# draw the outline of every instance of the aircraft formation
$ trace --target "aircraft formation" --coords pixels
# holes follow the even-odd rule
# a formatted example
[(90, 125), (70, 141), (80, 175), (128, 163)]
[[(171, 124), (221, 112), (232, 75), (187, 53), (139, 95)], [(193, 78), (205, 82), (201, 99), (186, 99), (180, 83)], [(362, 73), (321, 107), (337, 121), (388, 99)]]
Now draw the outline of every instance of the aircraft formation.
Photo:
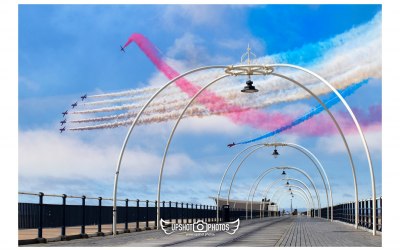
[[(61, 128), (59, 129), (60, 133), (64, 132), (66, 130), (66, 126), (63, 124), (66, 124), (67, 121), (65, 117), (68, 113), (68, 110), (65, 111), (61, 113), (63, 116), (64, 120), (60, 121), (60, 124)], [(74, 109), (77, 105), (78, 107), (78, 101), (74, 102), (76, 103), (71, 104), (72, 109)], [(80, 97), (82, 102), (83, 101), (87, 98), (87, 94), (86, 94)]]

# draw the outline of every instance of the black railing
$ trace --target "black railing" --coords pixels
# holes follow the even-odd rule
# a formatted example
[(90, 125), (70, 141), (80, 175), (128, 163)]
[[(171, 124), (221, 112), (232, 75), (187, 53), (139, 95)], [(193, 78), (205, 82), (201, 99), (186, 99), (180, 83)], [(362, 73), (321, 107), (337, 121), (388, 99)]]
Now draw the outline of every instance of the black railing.
[[(355, 202), (346, 202), (333, 206), (333, 219), (336, 220), (352, 224), (356, 223), (355, 222)], [(371, 199), (364, 200), (358, 201), (359, 211), (358, 226), (370, 229), (373, 229), (373, 200)], [(376, 231), (382, 231), (382, 197), (376, 199)], [(326, 208), (321, 209), (321, 214), (322, 218), (327, 218), (327, 210), (330, 214), (330, 208)]]
[[(97, 226), (97, 235), (104, 235), (104, 225), (108, 225), (108, 232), (110, 232), (110, 224), (112, 224), (112, 205), (104, 205), (105, 201), (111, 203), (112, 199), (108, 198), (79, 196), (57, 195), (38, 193), (39, 194), (20, 192), (20, 195), (38, 196), (38, 203), (30, 202), (18, 202), (18, 229), (37, 229), (37, 238), (43, 238), (43, 230), (49, 228), (60, 228), (60, 233), (61, 239), (66, 239), (66, 232), (67, 227), (80, 227), (80, 237), (87, 237), (87, 226), (91, 226), (91, 232)], [(117, 223), (124, 225), (117, 228), (124, 232), (148, 230), (156, 227), (157, 208), (156, 201), (148, 201), (123, 199), (118, 199), (117, 214)], [(210, 223), (217, 223), (216, 212), (217, 206), (186, 203), (181, 203), (169, 201), (161, 201), (161, 218), (166, 221), (173, 221), (183, 223), (192, 223), (199, 220)], [(231, 222), (238, 218), (243, 219), (247, 216), (245, 209), (230, 208), (229, 219)], [(253, 218), (259, 218), (261, 213), (257, 210), (253, 210)], [(129, 223), (134, 223), (130, 227)]]

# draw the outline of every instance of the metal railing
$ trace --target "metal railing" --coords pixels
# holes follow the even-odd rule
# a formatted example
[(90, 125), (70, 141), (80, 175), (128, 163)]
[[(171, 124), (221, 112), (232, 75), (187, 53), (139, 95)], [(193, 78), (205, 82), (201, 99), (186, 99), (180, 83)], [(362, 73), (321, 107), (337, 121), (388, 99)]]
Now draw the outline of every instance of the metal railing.
[[(359, 227), (362, 227), (373, 230), (373, 200), (371, 199), (359, 200), (358, 203), (359, 213), (358, 224)], [(334, 220), (336, 220), (352, 224), (356, 223), (355, 222), (355, 202), (347, 202), (338, 204), (333, 207), (333, 216)], [(380, 197), (375, 200), (376, 204), (376, 230), (382, 232), (382, 197)], [(327, 209), (326, 207), (321, 210), (322, 217), (326, 217)]]
[[(103, 226), (112, 224), (112, 211), (111, 198), (79, 196), (53, 194), (18, 192), (22, 197), (31, 196), (29, 200), (34, 202), (18, 202), (18, 229), (37, 229), (37, 239), (43, 239), (43, 230), (50, 228), (60, 228), (60, 233), (61, 239), (66, 239), (66, 229), (69, 227), (80, 227), (80, 238), (88, 237), (86, 227), (89, 226), (97, 226), (97, 235), (105, 235), (103, 234), (112, 230), (108, 226), (106, 232)], [(157, 227), (157, 201), (142, 200), (136, 199), (118, 199), (119, 206), (117, 206), (118, 224), (123, 224), (123, 231), (120, 225), (120, 232), (127, 232), (153, 229)], [(177, 223), (192, 223), (199, 220), (209, 223), (216, 223), (217, 219), (216, 215), (217, 207), (208, 205), (167, 201), (162, 201), (161, 206), (161, 219)], [(245, 209), (230, 208), (230, 221), (245, 218), (246, 213)], [(111, 205), (104, 205), (105, 201)]]

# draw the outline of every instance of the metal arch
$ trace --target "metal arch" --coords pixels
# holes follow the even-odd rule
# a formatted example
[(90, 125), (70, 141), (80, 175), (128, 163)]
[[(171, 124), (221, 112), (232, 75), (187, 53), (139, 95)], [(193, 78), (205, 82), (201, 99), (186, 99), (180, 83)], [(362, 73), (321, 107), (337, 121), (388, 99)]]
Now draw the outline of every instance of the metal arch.
[(217, 65), (215, 66), (209, 66), (197, 68), (186, 72), (176, 77), (168, 82), (157, 91), (146, 103), (141, 109), (136, 116), (124, 140), (119, 156), (115, 173), (114, 181), (113, 196), (113, 222), (112, 229), (113, 235), (117, 234), (116, 226), (117, 222), (117, 212), (116, 205), (118, 181), (119, 173), (123, 156), (129, 139), (133, 129), (144, 111), (148, 106), (163, 90), (176, 81), (182, 78), (187, 75), (197, 72), (210, 69), (220, 68), (225, 69), (227, 66)]
[[(243, 163), (252, 153), (261, 148), (265, 146), (265, 144), (263, 144), (263, 145), (259, 147), (254, 149), (247, 154), (242, 160), (236, 169), (236, 170), (232, 178), (228, 192), (227, 203), (228, 204), (229, 204), (229, 200), (232, 187), (234, 180), (235, 177), (238, 171)], [(250, 192), (253, 188), (255, 183), (253, 183), (253, 185), (251, 189), (250, 188)], [(319, 196), (320, 195), (316, 191), (318, 198)], [(313, 185), (315, 190), (317, 190), (315, 187), (314, 183)], [(250, 197), (250, 194), (249, 192), (248, 201)], [(310, 182), (312, 182), (311, 179), (312, 178), (309, 178)], [(322, 175), (321, 176), (323, 179)], [(251, 204), (252, 206), (252, 203)], [(247, 208), (247, 205), (246, 206)]]
[[(302, 181), (298, 179), (294, 178), (280, 178), (282, 179), (278, 179), (269, 185), (264, 192), (263, 197), (265, 197), (266, 198), (268, 193), (273, 186), (280, 181), (284, 180), (288, 180), (297, 182), (303, 185), (307, 190), (310, 196), (311, 196), (311, 192), (308, 186)], [(272, 197), (271, 195), (271, 199), (272, 201)]]
[[(290, 81), (305, 90), (315, 98), (328, 113), (335, 124), (341, 135), (349, 155), (350, 160), (352, 167), (353, 174), (353, 178), (355, 185), (355, 199), (358, 200), (358, 189), (357, 184), (354, 164), (352, 158), (347, 142), (339, 125), (334, 117), (324, 103), (310, 90), (306, 87), (300, 83), (288, 77), (279, 74), (273, 73), (273, 69), (270, 67), (276, 66), (280, 66), (285, 67), (277, 63), (277, 65), (263, 66), (262, 64), (261, 67), (267, 71), (261, 73), (253, 72), (251, 67), (257, 67), (261, 65), (258, 65), (236, 66), (230, 66), (224, 71), (228, 73), (227, 69), (231, 70), (236, 68), (247, 69), (249, 73), (253, 74), (266, 75), (268, 74), (277, 76)], [(231, 185), (229, 191), (230, 192), (231, 187), (237, 171), (236, 171), (232, 179)], [(228, 194), (227, 204), (229, 202), (229, 198), (230, 194)], [(355, 226), (357, 227), (359, 221), (356, 221)], [(166, 145), (170, 144), (171, 137)], [(161, 190), (158, 188), (158, 197)], [(356, 210), (356, 214), (358, 215), (358, 210)], [(235, 75), (237, 74), (232, 74)], [(160, 182), (159, 185), (160, 187)], [(218, 198), (217, 201), (218, 203)], [(357, 206), (358, 208), (358, 203)]]
[[(343, 134), (340, 128), (340, 127), (333, 116), (321, 100), (310, 90), (309, 89), (298, 82), (288, 77), (282, 75), (271, 73), (274, 71), (272, 70), (270, 71), (265, 71), (264, 75), (270, 74), (273, 75), (286, 79), (294, 83), (304, 89), (314, 97), (324, 108), (330, 115), (333, 120), (335, 123), (340, 133)], [(160, 190), (161, 185), (160, 181), (162, 178), (162, 170), (161, 170), (160, 173), (158, 187), (159, 185), (157, 197), (161, 196), (160, 195), (161, 189)], [(231, 184), (228, 195), (227, 203), (229, 203), (230, 191), (236, 174), (238, 170), (238, 168), (232, 179)], [(170, 142), (172, 140), (172, 136), (171, 136), (168, 141), (164, 155), (167, 153)], [(156, 217), (159, 217), (160, 204), (158, 204), (157, 207), (158, 216)], [(180, 122), (179, 121), (182, 117), (185, 111), (184, 110), (181, 117), (177, 119), (176, 124)], [(355, 181), (356, 191), (357, 189), (357, 184), (356, 179)], [(356, 193), (356, 197), (358, 200), (358, 190)], [(346, 142), (344, 137), (341, 138), (343, 138), (346, 145), (347, 147), (347, 142)], [(351, 153), (349, 156), (352, 163), (352, 160)], [(157, 223), (157, 229), (159, 229), (159, 223)], [(355, 174), (353, 171), (353, 175), (354, 179), (355, 179)], [(270, 69), (272, 68), (267, 66), (266, 69)], [(162, 164), (161, 169), (165, 166)], [(255, 73), (257, 72), (253, 72), (251, 73)], [(320, 216), (320, 212), (319, 210), (319, 214)], [(227, 72), (226, 69), (225, 72)]]
[[(217, 196), (216, 205), (218, 209), (217, 210), (217, 215), (216, 213), (217, 221), (219, 221), (219, 199), (222, 187), (223, 182), (226, 176), (226, 175), (234, 161), (243, 153), (249, 149), (256, 146), (265, 145), (263, 144), (255, 144), (246, 148), (235, 155), (235, 156), (228, 165), (228, 167), (226, 168), (220, 183), (218, 192)], [(247, 214), (246, 215), (247, 217)]]
[[(120, 168), (120, 164), (129, 138), (132, 131), (138, 120), (143, 112), (156, 96), (161, 92), (168, 86), (173, 82), (183, 77), (184, 76), (198, 71), (215, 68), (238, 68), (240, 67), (245, 68), (245, 65), (241, 65), (237, 66), (227, 66), (229, 67), (221, 66), (209, 66), (195, 69), (187, 72), (175, 78), (162, 87), (155, 93), (143, 107), (138, 114), (132, 124), (124, 141), (123, 147), (122, 147), (119, 158), (115, 174), (114, 182), (113, 203), (113, 234), (116, 234), (116, 198), (118, 178)], [(356, 118), (347, 103), (337, 90), (324, 79), (315, 73), (304, 68), (297, 66), (289, 64), (271, 64), (269, 65), (247, 65), (247, 68), (249, 68), (248, 72), (250, 72), (252, 67), (257, 67), (261, 66), (266, 68), (273, 67), (285, 67), (294, 68), (305, 72), (315, 77), (321, 81), (329, 87), (339, 98), (345, 106), (352, 117), (360, 135), (363, 142), (364, 148), (366, 152), (369, 164), (372, 184), (372, 188), (373, 198), (375, 199), (376, 195), (375, 190), (375, 181), (372, 164), (367, 144), (360, 126)], [(279, 76), (285, 79), (290, 80), (309, 92), (311, 94), (316, 97), (312, 92), (302, 85), (287, 77), (278, 74), (274, 74), (275, 76)], [(373, 217), (373, 234), (376, 235), (376, 215), (374, 212)], [(325, 105), (322, 102), (321, 104), (328, 112), (333, 120), (334, 118), (331, 113), (327, 110)], [(350, 152), (344, 137), (342, 136), (349, 154)], [(355, 222), (356, 229), (358, 225), (358, 217), (357, 215)], [(356, 189), (356, 201), (358, 200), (358, 193)], [(373, 209), (376, 209), (376, 204), (373, 204)], [(358, 203), (356, 202), (356, 208), (358, 208)], [(356, 214), (358, 215), (358, 209), (356, 209)], [(335, 124), (340, 129), (336, 121)], [(353, 172), (353, 178), (355, 177)], [(250, 73), (247, 75), (251, 75)]]
[[(320, 202), (319, 193), (318, 193), (315, 185), (310, 176), (303, 170), (295, 167), (285, 166), (283, 167), (281, 167), (269, 168), (273, 170), (278, 169), (289, 169), (294, 170), (303, 174), (310, 182), (315, 190), (318, 201), (319, 207), (319, 212), (318, 214), (320, 218), (321, 211), (320, 206)], [(252, 216), (252, 211), (254, 194), (256, 191), (258, 186), (261, 181), (270, 171), (268, 171), (269, 169), (265, 171), (259, 176), (259, 178), (258, 182), (254, 189), (252, 198), (251, 203), (251, 218)]]
[(252, 154), (259, 149), (264, 147), (264, 145), (254, 149), (247, 154), (246, 155), (242, 160), (236, 169), (234, 174), (231, 180), (230, 186), (228, 192), (227, 200), (227, 204), (229, 204), (230, 195), (233, 183), (236, 175), (238, 171), (242, 165), (245, 160)]
[[(307, 198), (309, 198), (312, 203), (313, 207), (313, 209), (317, 209), (317, 207), (315, 205), (314, 199), (311, 194), (309, 189), (308, 191), (307, 189), (308, 193), (304, 190), (305, 189), (301, 187), (296, 185), (289, 185), (288, 187), (292, 188), (291, 192), (292, 191), (296, 189), (292, 189), (294, 188), (302, 190), (307, 196)], [(274, 193), (274, 194), (271, 199), (274, 197), (275, 197), (276, 193), (279, 193), (277, 192), (284, 189), (277, 189)]]
[[(309, 190), (308, 189), (308, 194), (302, 187), (295, 185), (289, 185), (288, 187), (292, 188), (291, 192), (292, 191), (294, 191), (294, 190), (298, 189), (304, 192), (307, 196), (311, 202), (312, 204), (313, 209), (317, 209), (317, 206), (316, 208), (314, 200)], [(271, 199), (277, 195), (277, 193), (281, 192), (281, 191), (285, 189), (277, 189), (274, 193)], [(278, 198), (277, 201), (279, 201)], [(293, 189), (294, 188), (295, 188), (297, 189)]]
[[(303, 171), (300, 169), (292, 167), (284, 166), (286, 167), (273, 167), (266, 170), (257, 177), (257, 178), (253, 183), (251, 188), (249, 191), (248, 197), (246, 203), (246, 219), (247, 217), (248, 205), (250, 198), (250, 196), (253, 190), (253, 188), (255, 193), (255, 189), (254, 188), (257, 181), (258, 181), (257, 186), (261, 179), (263, 178), (269, 173), (273, 171), (273, 170), (282, 169), (292, 169), (297, 171), (301, 173), (306, 176), (313, 186), (319, 201), (319, 195), (315, 186), (311, 178), (311, 177), (308, 176), (305, 171)], [(252, 199), (251, 206), (251, 211), (252, 209), (252, 207), (253, 201)], [(252, 212), (251, 213), (251, 219), (252, 217)], [(253, 195), (254, 197), (254, 194)]]
[[(328, 190), (330, 195), (331, 213), (331, 221), (333, 221), (333, 196), (331, 187), (328, 176), (327, 175), (324, 168), (316, 156), (307, 149), (304, 147), (298, 144), (292, 143), (286, 143), (287, 147), (288, 146), (299, 150), (309, 157), (314, 163), (315, 164), (319, 166), (319, 168), (318, 168), (321, 175), (321, 169), (323, 173), (327, 182), (327, 186), (326, 185), (325, 181), (324, 183), (325, 189), (326, 191), (328, 185)], [(329, 212), (327, 212), (327, 219), (329, 219)], [(326, 194), (327, 196), (327, 200), (328, 198), (328, 194)], [(328, 207), (329, 205), (329, 201), (327, 205)]]
[(161, 213), (160, 208), (160, 195), (162, 179), (166, 158), (169, 148), (170, 143), (173, 137), (177, 127), (179, 124), (184, 114), (189, 107), (196, 98), (205, 90), (214, 83), (230, 75), (226, 74), (225, 74), (210, 82), (206, 85), (193, 96), (182, 111), (175, 124), (172, 130), (165, 149), (164, 153), (160, 170), (158, 183), (157, 202), (157, 229), (160, 229), (160, 217)]
[(354, 187), (355, 197), (355, 203), (357, 203), (355, 209), (356, 209), (355, 214), (357, 219), (355, 221), (355, 228), (358, 228), (358, 212), (359, 214), (358, 207), (358, 187), (355, 168), (352, 155), (349, 148), (347, 141), (341, 128), (333, 115), (320, 98), (307, 88), (298, 82), (293, 79), (290, 78), (283, 75), (271, 73), (272, 74), (276, 76), (280, 77), (294, 83), (306, 91), (314, 97), (327, 112), (328, 114), (331, 118), (338, 130), (341, 136), (343, 142), (346, 148), (350, 162), (351, 167), (353, 176)]
[[(329, 181), (328, 177), (322, 164), (318, 161), (317, 157), (308, 150), (298, 144), (292, 143), (276, 142), (274, 143), (261, 143), (252, 145), (246, 148), (237, 154), (231, 162), (226, 169), (224, 174), (221, 180), (218, 192), (217, 199), (217, 207), (219, 207), (219, 198), (223, 182), (228, 171), (233, 163), (239, 155), (251, 148), (259, 145), (259, 147), (248, 153), (240, 163), (235, 172), (232, 178), (229, 191), (231, 188), (235, 177), (241, 166), (248, 156), (255, 152), (255, 151), (264, 147), (279, 146), (283, 146), (281, 147), (287, 146), (296, 149), (302, 153), (306, 156), (313, 162), (319, 173), (324, 184), (327, 202), (327, 206), (329, 206), (328, 190), (327, 189), (324, 177), (324, 175), (327, 180), (331, 199), (331, 221), (333, 221), (333, 205), (332, 190)], [(228, 194), (227, 204), (229, 204), (230, 192)], [(327, 213), (327, 219), (329, 219), (329, 213)], [(218, 212), (217, 217), (218, 219)]]
[[(300, 83), (286, 76), (274, 73), (270, 73), (270, 75), (273, 75), (287, 80), (295, 84), (300, 87), (306, 91), (316, 99), (329, 115), (334, 123), (339, 132), (344, 143), (349, 157), (350, 163), (352, 170), (353, 178), (355, 193), (355, 204), (356, 202), (355, 212), (356, 218), (355, 223), (355, 227), (358, 228), (358, 202), (357, 204), (358, 198), (358, 188), (355, 168), (352, 156), (346, 139), (341, 128), (333, 115), (330, 111), (318, 96), (317, 96), (310, 90), (306, 87)], [(237, 172), (237, 170), (232, 178), (231, 186), (234, 179)], [(278, 65), (269, 65), (272, 66), (278, 66), (281, 64), (276, 64)], [(229, 193), (228, 195), (228, 201), (229, 199)], [(239, 66), (242, 67), (244, 66)]]
[[(292, 192), (300, 197), (302, 197), (305, 202), (307, 200), (307, 196), (306, 198), (305, 194), (298, 190), (292, 190), (295, 192)], [(312, 207), (311, 209), (311, 204), (309, 204), (308, 207), (309, 211), (307, 211), (309, 217), (311, 217), (311, 213)], [(278, 201), (279, 203), (280, 201), (280, 199), (284, 196), (281, 196)], [(277, 204), (279, 204), (278, 202)]]
[[(309, 211), (308, 210), (307, 213), (310, 217), (311, 215), (312, 214), (308, 212), (310, 211), (311, 213), (312, 206), (311, 205), (305, 193), (301, 193), (303, 192), (298, 190), (293, 190), (295, 194), (302, 198), (305, 202), (307, 207), (308, 207)], [(278, 205), (280, 206), (279, 204), (280, 200), (283, 196), (281, 196), (277, 202)], [(283, 187), (280, 189), (278, 190), (283, 190)]]
[[(368, 161), (371, 181), (372, 197), (373, 200), (376, 200), (376, 189), (374, 171), (370, 154), (367, 142), (357, 119), (348, 104), (339, 92), (326, 80), (317, 74), (311, 71), (299, 66), (288, 64), (275, 64), (268, 66), (275, 67), (287, 67), (297, 69), (307, 73), (315, 77), (321, 81), (330, 88), (341, 101), (346, 108), (352, 118), (355, 125), (361, 138), (363, 145)], [(376, 213), (374, 212), (373, 215), (373, 235), (376, 235)], [(357, 206), (355, 208), (357, 213), (356, 229), (358, 225), (358, 196), (356, 202)], [(374, 201), (372, 211), (376, 211), (376, 204)]]

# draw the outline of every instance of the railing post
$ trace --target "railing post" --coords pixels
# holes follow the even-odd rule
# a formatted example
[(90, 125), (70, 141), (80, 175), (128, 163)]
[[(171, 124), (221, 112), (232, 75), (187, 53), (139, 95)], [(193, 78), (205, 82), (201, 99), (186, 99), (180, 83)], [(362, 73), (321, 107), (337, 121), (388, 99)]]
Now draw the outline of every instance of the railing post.
[(161, 212), (161, 214), (160, 218), (164, 218), (162, 219), (166, 220), (165, 216), (166, 218), (165, 207), (165, 201), (162, 201), (162, 208), (160, 212)]
[(178, 213), (178, 202), (175, 202), (175, 223), (178, 224), (178, 216), (179, 218)]
[(99, 197), (98, 200), (98, 230), (97, 234), (99, 235), (103, 235), (102, 232), (102, 197)]
[[(382, 205), (382, 197), (379, 198), (380, 202), (379, 208), (380, 214), (379, 212), (379, 217), (377, 216), (376, 217), (378, 221), (377, 222), (377, 226), (379, 221), (378, 218), (381, 218), (380, 219), (380, 224), (379, 222), (380, 227), (379, 228), (381, 232), (382, 230), (383, 224), (382, 220), (383, 222), (383, 218), (382, 213), (383, 212)], [(378, 203), (378, 200), (376, 200), (376, 203)], [(378, 215), (378, 210), (376, 212)]]
[(124, 232), (126, 233), (130, 232), (128, 228), (128, 222), (129, 224), (128, 220), (129, 212), (128, 213), (129, 203), (129, 199), (126, 199), (125, 202), (125, 225)]
[(66, 200), (67, 196), (68, 195), (64, 194), (62, 196), (62, 220), (61, 235), (61, 239), (64, 240), (66, 235)]
[(209, 220), (209, 205), (207, 205), (206, 216), (206, 221), (208, 224)]
[(169, 201), (169, 202), (169, 221), (172, 222), (172, 215), (171, 212), (172, 214), (171, 201)]
[(141, 230), (140, 227), (139, 222), (140, 224), (140, 201), (138, 198), (136, 201), (136, 226), (135, 231), (139, 231)]
[(86, 238), (87, 236), (85, 232), (86, 217), (86, 213), (85, 209), (86, 207), (85, 200), (86, 202), (86, 197), (84, 194), (82, 197), (82, 220), (81, 225), (82, 223), (81, 228), (81, 237), (82, 237)]
[(187, 202), (186, 205), (186, 211), (187, 209), (186, 214), (186, 222), (188, 225), (189, 221), (189, 206)]
[(39, 193), (39, 219), (38, 234), (38, 238), (41, 239), (43, 238), (43, 199), (44, 193), (40, 192)]
[(214, 222), (215, 221), (214, 218), (215, 218), (214, 215), (215, 215), (214, 210), (214, 206), (211, 206), (211, 221)]
[(196, 204), (195, 207), (195, 216), (197, 222), (199, 219), (199, 213), (198, 208), (198, 204)]
[(369, 201), (369, 223), (368, 227), (369, 229), (373, 229), (373, 212), (374, 214), (373, 207), (373, 201), (372, 197)]
[(194, 217), (193, 208), (193, 202), (191, 205), (191, 223), (195, 222), (194, 221)]
[(184, 205), (182, 201), (181, 204), (181, 224), (184, 224)]
[(364, 227), (365, 217), (365, 213), (364, 200), (361, 200), (361, 218), (360, 223), (361, 221), (361, 226)]
[(145, 230), (150, 230), (149, 223), (149, 200), (146, 200), (146, 223)]
[(156, 210), (155, 220), (153, 221), (155, 221), (154, 225), (154, 229), (157, 229), (157, 223), (158, 225), (157, 216), (157, 207), (158, 209), (157, 204), (157, 199), (155, 202), (155, 212)]

